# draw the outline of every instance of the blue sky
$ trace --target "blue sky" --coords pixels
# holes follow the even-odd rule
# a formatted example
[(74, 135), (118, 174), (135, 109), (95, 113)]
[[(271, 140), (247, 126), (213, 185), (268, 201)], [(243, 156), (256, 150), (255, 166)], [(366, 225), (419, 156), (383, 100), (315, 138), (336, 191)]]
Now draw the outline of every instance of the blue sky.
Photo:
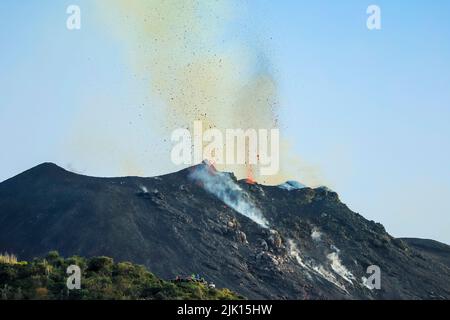
[(377, 1), (382, 11), (382, 31), (368, 31), (365, 27), (364, 9), (373, 2), (349, 1), (339, 5), (332, 1), (321, 1), (308, 5), (302, 2), (275, 8), (261, 8), (260, 11), (270, 12), (264, 20), (274, 40), (275, 60), (281, 84), (282, 107), (285, 112), (284, 123), (290, 136), (296, 136), (296, 149), (309, 161), (320, 167), (325, 177), (348, 205), (368, 218), (383, 222), (392, 233), (401, 236), (411, 235), (436, 238), (450, 243), (450, 206), (447, 200), (450, 194), (450, 95), (450, 22), (447, 17), (450, 12), (450, 3), (443, 1)]
[[(267, 50), (279, 87), (281, 128), (292, 143), (296, 153), (319, 170), (322, 177), (337, 192), (348, 206), (366, 217), (383, 223), (392, 235), (432, 238), (450, 243), (450, 79), (450, 2), (446, 1), (316, 1), (254, 1), (237, 6), (246, 18), (238, 21), (233, 32), (258, 36), (257, 42)], [(159, 151), (164, 152), (156, 140), (161, 138), (151, 130), (151, 122), (142, 107), (149, 103), (145, 84), (134, 72), (129, 62), (129, 47), (109, 31), (97, 6), (86, 0), (60, 1), (20, 1), (6, 0), (0, 2), (0, 147), (0, 182), (43, 161), (53, 161), (67, 168), (93, 175), (111, 176), (123, 174), (126, 170), (119, 160), (122, 153), (136, 153), (139, 161), (152, 163), (142, 174), (149, 175), (170, 171)], [(71, 33), (65, 27), (66, 9), (69, 4), (78, 4), (82, 10), (82, 29)], [(370, 32), (366, 27), (366, 9), (372, 3), (381, 7), (382, 30)], [(94, 139), (98, 148), (83, 148), (76, 135), (85, 132), (84, 140)], [(95, 132), (109, 133), (103, 137)], [(136, 165), (128, 162), (125, 167)]]

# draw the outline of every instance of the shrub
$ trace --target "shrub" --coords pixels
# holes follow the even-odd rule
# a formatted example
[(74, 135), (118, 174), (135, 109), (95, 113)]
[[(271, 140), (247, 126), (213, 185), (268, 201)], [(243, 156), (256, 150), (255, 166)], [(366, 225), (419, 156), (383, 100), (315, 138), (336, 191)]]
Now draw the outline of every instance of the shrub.
[[(147, 300), (162, 299), (166, 300), (191, 299), (239, 299), (243, 298), (226, 289), (222, 290), (212, 289), (199, 282), (177, 282), (165, 281), (157, 277), (142, 266), (128, 262), (114, 263), (113, 259), (106, 257), (98, 257), (87, 259), (80, 257), (62, 258), (55, 252), (50, 252), (45, 259), (35, 259), (27, 263), (15, 263), (16, 259), (6, 255), (2, 255), (4, 261), (8, 263), (0, 263), (0, 299), (69, 299), (73, 300), (102, 299), (122, 300), (127, 299), (143, 299)], [(67, 277), (66, 270), (71, 263), (80, 266), (82, 272), (81, 279), (81, 290), (68, 290), (66, 286)]]
[(12, 254), (4, 253), (5, 254), (0, 254), (0, 263), (9, 264), (16, 264), (18, 263), (17, 258), (16, 256)]
[(112, 272), (112, 268), (114, 263), (112, 258), (101, 256), (103, 257), (95, 257), (90, 259), (88, 263), (88, 271), (97, 272), (107, 273), (111, 273)]

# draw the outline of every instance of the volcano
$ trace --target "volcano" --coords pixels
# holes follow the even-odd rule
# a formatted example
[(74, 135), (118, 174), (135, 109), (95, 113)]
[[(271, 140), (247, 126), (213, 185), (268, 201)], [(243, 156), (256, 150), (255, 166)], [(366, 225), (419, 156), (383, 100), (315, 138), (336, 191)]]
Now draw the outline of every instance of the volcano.
[[(84, 176), (67, 171), (52, 163), (45, 163), (0, 183), (0, 251), (14, 253), (22, 259), (44, 256), (51, 250), (57, 250), (62, 256), (109, 256), (119, 261), (129, 261), (144, 265), (161, 278), (172, 279), (179, 275), (199, 274), (219, 287), (226, 287), (250, 299), (450, 299), (450, 247), (437, 241), (408, 238), (401, 239), (390, 236), (381, 224), (371, 221), (352, 211), (340, 201), (338, 194), (326, 188), (310, 188), (289, 183), (287, 187), (267, 186), (237, 180), (233, 174), (211, 170), (207, 162), (169, 175), (148, 178), (138, 177), (102, 178)], [(380, 289), (369, 286), (367, 281), (371, 265), (380, 268)]]

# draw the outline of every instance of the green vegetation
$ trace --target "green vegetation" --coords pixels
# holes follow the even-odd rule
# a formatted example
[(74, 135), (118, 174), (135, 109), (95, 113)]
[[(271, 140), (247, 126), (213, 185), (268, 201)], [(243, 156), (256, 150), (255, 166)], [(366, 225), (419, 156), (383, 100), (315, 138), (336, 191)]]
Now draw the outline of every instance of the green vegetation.
[(0, 254), (0, 264), (16, 264), (17, 262), (17, 257), (14, 255), (6, 253), (2, 254)]
[[(165, 281), (158, 278), (142, 266), (126, 262), (114, 263), (113, 259), (106, 257), (96, 257), (88, 259), (76, 256), (65, 259), (59, 256), (58, 252), (51, 252), (43, 259), (35, 259), (30, 262), (18, 262), (13, 255), (0, 255), (0, 299), (15, 299), (88, 300), (92, 299), (97, 300), (103, 299), (114, 300), (142, 299), (149, 300), (177, 300), (181, 299), (196, 300), (217, 300), (244, 299), (239, 296), (227, 289), (221, 289), (209, 288), (207, 284), (193, 281), (179, 282)], [(81, 290), (69, 290), (66, 285), (69, 275), (65, 272), (70, 265), (78, 265), (81, 270)]]

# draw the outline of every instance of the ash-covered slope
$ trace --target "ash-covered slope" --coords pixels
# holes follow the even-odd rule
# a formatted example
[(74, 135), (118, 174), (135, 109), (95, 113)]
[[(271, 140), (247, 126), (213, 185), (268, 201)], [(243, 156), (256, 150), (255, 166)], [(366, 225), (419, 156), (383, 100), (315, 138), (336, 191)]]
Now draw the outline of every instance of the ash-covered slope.
[[(450, 269), (445, 256), (450, 247), (392, 238), (381, 225), (367, 220), (340, 202), (337, 194), (325, 188), (285, 188), (265, 186), (238, 181), (230, 174), (217, 172), (205, 163), (176, 173), (154, 178), (127, 177), (123, 178), (94, 178), (71, 173), (52, 164), (42, 164), (0, 184), (0, 251), (15, 252), (22, 260), (44, 255), (51, 250), (57, 250), (63, 255), (99, 256), (104, 255), (145, 265), (158, 276), (168, 279), (197, 272), (218, 286), (229, 288), (249, 298), (300, 299), (323, 299), (450, 298)], [(381, 290), (369, 289), (365, 278), (371, 276), (365, 272), (369, 265), (378, 265), (381, 270)]]

